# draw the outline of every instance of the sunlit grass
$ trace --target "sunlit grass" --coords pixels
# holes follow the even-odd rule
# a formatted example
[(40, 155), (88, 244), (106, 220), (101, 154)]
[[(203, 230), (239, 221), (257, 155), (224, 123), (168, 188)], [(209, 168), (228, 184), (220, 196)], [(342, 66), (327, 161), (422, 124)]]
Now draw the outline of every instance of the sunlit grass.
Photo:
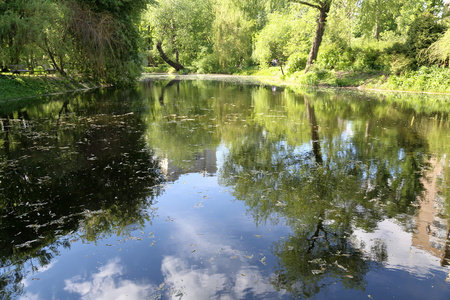
[(25, 76), (0, 75), (0, 101), (5, 100), (9, 100), (55, 93), (84, 89), (93, 87), (97, 84), (88, 82), (89, 83), (82, 82), (74, 78), (55, 76), (35, 76), (23, 75)]

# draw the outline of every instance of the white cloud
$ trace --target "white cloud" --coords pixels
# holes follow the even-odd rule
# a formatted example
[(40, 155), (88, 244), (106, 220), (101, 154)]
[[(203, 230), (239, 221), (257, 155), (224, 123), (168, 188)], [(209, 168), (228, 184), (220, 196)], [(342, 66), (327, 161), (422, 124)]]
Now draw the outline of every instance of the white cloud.
[(253, 258), (249, 259), (249, 253), (235, 247), (236, 241), (222, 236), (209, 233), (202, 235), (198, 234), (208, 226), (197, 219), (175, 216), (178, 226), (176, 231), (172, 233), (177, 241), (185, 240), (186, 243), (178, 243), (176, 254), (165, 257), (162, 262), (162, 272), (165, 279), (167, 298), (177, 299), (182, 294), (182, 300), (199, 299), (243, 299), (250, 294), (254, 297), (265, 298), (270, 294), (277, 299), (285, 292), (277, 292), (268, 281), (267, 275), (263, 275), (257, 265), (261, 257), (259, 253), (253, 254)]
[(362, 230), (355, 230), (354, 234), (358, 240), (364, 242), (363, 250), (370, 252), (371, 248), (377, 243), (381, 243), (386, 247), (387, 259), (385, 262), (385, 267), (389, 268), (406, 270), (413, 273), (417, 276), (425, 276), (429, 270), (435, 267), (439, 267), (439, 260), (423, 250), (419, 249), (412, 244), (412, 234), (404, 231), (400, 226), (396, 224), (394, 220), (384, 220), (378, 224), (378, 229), (369, 233)]
[(98, 273), (91, 275), (90, 278), (83, 278), (80, 276), (76, 276), (68, 280), (65, 280), (65, 290), (70, 292), (79, 294), (81, 299), (85, 300), (104, 299), (118, 300), (125, 299), (141, 299), (148, 298), (154, 286), (147, 284), (141, 284), (133, 282), (129, 280), (122, 280), (117, 277), (123, 274), (123, 268), (120, 264), (120, 260), (117, 258), (110, 261), (104, 266), (100, 268)]

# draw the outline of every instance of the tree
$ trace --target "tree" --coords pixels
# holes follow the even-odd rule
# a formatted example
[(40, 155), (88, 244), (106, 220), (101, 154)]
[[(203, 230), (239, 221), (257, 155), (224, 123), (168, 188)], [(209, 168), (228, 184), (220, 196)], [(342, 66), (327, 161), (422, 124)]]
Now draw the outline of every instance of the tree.
[(43, 54), (34, 46), (39, 42), (42, 35), (50, 26), (50, 16), (56, 16), (56, 6), (49, 0), (37, 0), (32, 2), (21, 0), (13, 0), (0, 3), (0, 63), (5, 65), (10, 64), (15, 64), (24, 63), (34, 68), (37, 58)]
[(149, 6), (145, 14), (145, 23), (149, 25), (152, 31), (149, 43), (153, 43), (162, 59), (173, 68), (178, 71), (192, 64), (198, 57), (212, 48), (210, 35), (213, 21), (212, 4), (210, 0), (189, 1), (187, 0), (159, 0), (154, 5)]
[[(275, 58), (284, 64), (287, 64), (288, 70), (291, 73), (300, 69), (303, 70), (305, 66), (307, 57), (307, 52), (310, 47), (310, 41), (314, 27), (309, 21), (315, 12), (304, 6), (299, 6), (300, 9), (292, 9), (288, 11), (274, 12), (268, 15), (268, 20), (263, 29), (259, 31), (254, 40), (253, 59), (259, 62), (260, 66), (266, 66)], [(302, 64), (293, 64), (294, 57), (301, 57)]]
[(422, 57), (426, 51), (433, 43), (437, 42), (442, 35), (445, 29), (443, 25), (439, 23), (436, 17), (430, 13), (426, 12), (419, 15), (414, 21), (411, 25), (407, 33), (407, 38), (405, 44), (407, 55), (413, 60), (415, 64), (419, 65), (423, 61)]
[(362, 34), (372, 35), (376, 40), (380, 40), (380, 35), (383, 31), (390, 30), (395, 30), (397, 27), (396, 18), (400, 15), (400, 11), (403, 1), (399, 2), (398, 0), (362, 0), (358, 6), (359, 8), (359, 23)]
[(85, 75), (107, 83), (120, 84), (127, 84), (133, 82), (140, 74), (141, 61), (140, 52), (140, 39), (138, 28), (140, 16), (148, 1), (144, 0), (132, 1), (128, 0), (124, 1), (120, 0), (109, 1), (103, 0), (98, 1), (88, 0), (73, 0), (66, 2), (71, 11), (68, 27), (78, 51), (76, 66)]
[(224, 0), (218, 0), (215, 6), (215, 19), (213, 25), (213, 29), (214, 55), (221, 70), (228, 70), (236, 66), (244, 64), (250, 60), (252, 52), (252, 44), (253, 34), (256, 33), (256, 19), (241, 9), (242, 5), (236, 2)]
[(319, 10), (319, 17), (317, 21), (317, 25), (314, 39), (311, 48), (307, 62), (305, 73), (307, 72), (309, 68), (314, 62), (317, 58), (319, 48), (322, 42), (323, 36), (325, 32), (325, 27), (329, 11), (330, 11), (333, 0), (315, 0), (311, 2), (304, 1), (298, 0), (290, 0), (293, 2), (309, 6), (315, 8)]

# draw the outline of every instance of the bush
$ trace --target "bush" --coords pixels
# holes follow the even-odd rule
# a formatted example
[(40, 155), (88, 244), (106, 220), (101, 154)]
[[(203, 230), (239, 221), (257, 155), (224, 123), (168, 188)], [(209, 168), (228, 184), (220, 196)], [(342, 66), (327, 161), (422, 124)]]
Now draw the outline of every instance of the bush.
[(413, 23), (407, 33), (407, 38), (405, 44), (405, 53), (409, 58), (413, 59), (415, 64), (419, 66), (420, 53), (429, 47), (441, 37), (445, 30), (445, 27), (437, 22), (437, 18), (433, 15), (429, 13), (423, 13), (417, 17)]
[(390, 76), (386, 84), (383, 85), (383, 87), (391, 89), (402, 90), (421, 91), (440, 92), (450, 92), (450, 69), (446, 68), (433, 67), (421, 66), (417, 71), (413, 71), (405, 72), (398, 76)]
[[(335, 85), (334, 78), (335, 78), (330, 71), (321, 68), (316, 65), (313, 65), (306, 74), (303, 74), (299, 79), (301, 84), (311, 86), (317, 86), (320, 84), (326, 84)], [(332, 81), (334, 82), (330, 82), (330, 78)]]
[(306, 66), (307, 60), (307, 54), (303, 53), (293, 53), (288, 59), (286, 65), (287, 74), (290, 75), (298, 71), (304, 70)]
[(351, 68), (353, 58), (353, 54), (350, 48), (344, 48), (340, 47), (336, 44), (332, 43), (334, 44), (329, 44), (323, 45), (320, 49), (318, 57), (316, 64), (322, 68), (343, 70)]
[(384, 66), (381, 65), (379, 59), (381, 54), (381, 50), (375, 49), (370, 46), (362, 48), (358, 48), (354, 50), (356, 55), (355, 60), (354, 67), (357, 69), (365, 69), (378, 70), (383, 69)]

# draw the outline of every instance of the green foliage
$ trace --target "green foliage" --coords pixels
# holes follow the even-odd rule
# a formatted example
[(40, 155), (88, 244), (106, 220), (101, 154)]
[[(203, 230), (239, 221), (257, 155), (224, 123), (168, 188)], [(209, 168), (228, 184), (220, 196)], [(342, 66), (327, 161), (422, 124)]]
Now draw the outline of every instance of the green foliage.
[(29, 67), (35, 65), (38, 58), (42, 53), (35, 47), (44, 40), (45, 34), (52, 25), (52, 21), (59, 20), (59, 13), (56, 5), (51, 0), (43, 0), (31, 1), (15, 0), (0, 4), (0, 64), (4, 66), (11, 64), (24, 64)]
[(425, 91), (444, 92), (450, 92), (450, 69), (435, 67), (431, 67), (422, 66), (418, 70), (414, 71), (406, 72), (398, 76), (390, 76), (386, 84), (385, 83), (382, 87), (389, 89), (398, 90)]
[(140, 74), (140, 39), (136, 24), (142, 10), (145, 6), (147, 0), (129, 1), (89, 1), (77, 0), (63, 1), (42, 0), (32, 1), (14, 0), (0, 3), (0, 64), (4, 67), (10, 64), (24, 64), (29, 68), (33, 68), (39, 65), (52, 63), (61, 74), (70, 73), (76, 71), (87, 77), (107, 83), (126, 84), (133, 82)]
[(220, 65), (218, 57), (213, 53), (206, 53), (199, 59), (193, 63), (194, 68), (196, 69), (198, 73), (206, 74), (219, 73), (232, 73), (232, 70), (229, 70), (225, 67)]
[[(211, 37), (213, 16), (212, 5), (212, 1), (208, 0), (191, 1), (185, 0), (161, 0), (149, 6), (145, 13), (143, 22), (144, 26), (148, 26), (151, 33), (147, 40), (148, 47), (154, 47), (159, 42), (161, 43), (164, 51), (169, 58), (180, 63), (184, 66), (190, 66), (198, 59), (211, 52), (212, 46), (210, 41)], [(149, 55), (152, 61), (158, 60), (159, 53), (155, 50)]]
[(297, 8), (292, 8), (290, 12), (275, 12), (269, 15), (267, 24), (256, 36), (254, 43), (253, 58), (259, 63), (261, 67), (267, 67), (274, 58), (281, 62), (286, 62), (292, 54), (304, 52), (306, 54), (310, 46), (310, 38), (314, 28), (307, 22), (313, 10), (301, 6)]
[(440, 38), (445, 29), (443, 25), (438, 23), (436, 17), (430, 13), (427, 12), (419, 15), (414, 21), (411, 26), (406, 35), (406, 40), (405, 44), (407, 56), (414, 60), (418, 66), (420, 62), (424, 60), (420, 58), (421, 53), (429, 47)]
[(246, 14), (233, 4), (225, 0), (217, 1), (214, 9), (215, 11), (215, 17), (213, 25), (213, 44), (214, 58), (216, 59), (221, 69), (225, 69), (235, 66), (247, 65), (251, 63), (252, 45), (252, 39), (256, 24), (256, 20), (247, 18)]
[(268, 24), (257, 34), (255, 41), (255, 47), (253, 54), (254, 59), (263, 67), (267, 67), (274, 58), (280, 61), (286, 61), (287, 58), (284, 54), (284, 48), (291, 38), (291, 32), (293, 28), (292, 24), (287, 19), (285, 15), (276, 13), (270, 15)]
[(325, 84), (334, 85), (332, 81), (333, 81), (333, 72), (325, 69), (323, 69), (318, 66), (314, 66), (305, 74), (304, 74), (299, 78), (301, 83), (305, 85), (312, 86), (317, 86), (320, 84)]
[(339, 45), (335, 44), (327, 44), (322, 47), (317, 60), (317, 64), (322, 68), (343, 70), (351, 66), (353, 58), (353, 54), (351, 49), (343, 48), (339, 47)]
[[(255, 65), (266, 68), (274, 58), (282, 63), (291, 78), (303, 77), (296, 73), (304, 69), (305, 58), (310, 51), (317, 25), (318, 9), (299, 1), (279, 0), (201, 0), (197, 1), (179, 0), (99, 0), (70, 0), (66, 1), (40, 0), (32, 1), (12, 0), (0, 2), (0, 64), (3, 70), (10, 64), (23, 64), (30, 68), (51, 63), (63, 74), (81, 74), (84, 78), (112, 84), (129, 84), (139, 78), (143, 66), (151, 67), (153, 71), (170, 71), (161, 58), (155, 46), (160, 42), (163, 50), (171, 60), (178, 62), (191, 71), (203, 73), (234, 73)], [(339, 72), (358, 71), (368, 72), (383, 71), (393, 75), (413, 71), (423, 65), (446, 65), (450, 57), (450, 33), (444, 34), (446, 14), (442, 0), (368, 0), (320, 1), (310, 0), (311, 5), (332, 4), (327, 16), (326, 28), (316, 61), (319, 69)], [(339, 85), (346, 82), (333, 75), (332, 84)], [(313, 74), (306, 82), (323, 82)]]
[(432, 63), (447, 64), (450, 58), (450, 30), (448, 29), (444, 34), (425, 51), (423, 52), (424, 58), (425, 59)]
[(399, 6), (403, 5), (404, 1), (396, 0), (363, 0), (358, 8), (358, 18), (357, 20), (358, 34), (368, 38), (372, 38), (379, 39), (382, 33), (386, 31), (393, 31), (397, 30), (398, 25), (396, 21), (400, 14)]
[(290, 75), (298, 71), (304, 70), (305, 69), (308, 57), (307, 57), (306, 53), (295, 53), (288, 57), (288, 59), (286, 65), (287, 74)]

